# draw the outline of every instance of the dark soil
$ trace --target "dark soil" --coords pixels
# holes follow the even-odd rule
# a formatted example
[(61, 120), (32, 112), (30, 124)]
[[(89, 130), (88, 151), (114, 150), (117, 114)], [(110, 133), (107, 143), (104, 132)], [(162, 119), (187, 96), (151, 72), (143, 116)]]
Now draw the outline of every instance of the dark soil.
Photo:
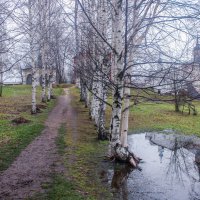
[(31, 121), (26, 119), (22, 117), (18, 117), (20, 118), (16, 118), (12, 120), (12, 123), (14, 123), (18, 125), (19, 124), (23, 124), (32, 122)]
[(37, 108), (42, 109), (46, 109), (47, 107), (48, 106), (43, 104), (39, 104), (38, 103)]
[(51, 99), (56, 99), (56, 96), (52, 95), (51, 94)]
[[(17, 108), (17, 111), (22, 112), (26, 112), (31, 110), (31, 105), (25, 105), (19, 108)], [(47, 105), (42, 104), (38, 104), (37, 107), (37, 111), (40, 112), (41, 112), (41, 109), (46, 109), (47, 107)]]

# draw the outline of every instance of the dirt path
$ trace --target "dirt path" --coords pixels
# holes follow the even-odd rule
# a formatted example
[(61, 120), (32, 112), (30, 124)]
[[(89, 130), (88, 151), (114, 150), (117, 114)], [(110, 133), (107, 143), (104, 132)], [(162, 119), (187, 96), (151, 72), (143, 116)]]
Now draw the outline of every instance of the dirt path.
[(7, 170), (0, 174), (0, 200), (18, 199), (16, 200), (25, 199), (30, 197), (34, 194), (43, 192), (43, 189), (41, 188), (41, 184), (50, 181), (50, 174), (56, 171), (62, 171), (62, 168), (59, 164), (59, 156), (57, 152), (55, 141), (58, 134), (58, 129), (60, 128), (61, 124), (66, 122), (67, 117), (70, 113), (70, 98), (68, 94), (67, 88), (65, 91), (65, 95), (59, 97), (57, 105), (52, 111), (49, 116), (45, 124), (46, 127), (40, 136), (35, 139), (25, 150), (23, 150), (19, 156), (14, 162)]

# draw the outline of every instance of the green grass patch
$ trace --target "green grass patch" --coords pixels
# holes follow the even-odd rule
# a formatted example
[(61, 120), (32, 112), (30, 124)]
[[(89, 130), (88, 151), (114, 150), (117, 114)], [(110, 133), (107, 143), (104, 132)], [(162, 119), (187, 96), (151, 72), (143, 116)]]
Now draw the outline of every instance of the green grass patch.
[(75, 85), (71, 84), (68, 84), (64, 83), (62, 84), (56, 84), (52, 86), (55, 88), (70, 88)]
[(9, 131), (9, 134), (13, 134), (10, 137), (8, 142), (0, 146), (0, 171), (7, 169), (9, 166), (13, 161), (27, 145), (28, 144), (37, 136), (40, 134), (44, 127), (43, 124), (33, 124), (31, 125), (23, 125), (19, 127), (15, 128), (15, 130)]
[(10, 86), (8, 85), (7, 87), (7, 85), (3, 87), (3, 95), (1, 96), (6, 97), (13, 97), (13, 96), (15, 97), (21, 95), (26, 95), (30, 93), (31, 86), (27, 85), (18, 85)]
[(59, 130), (59, 133), (57, 138), (56, 139), (56, 146), (57, 144), (59, 154), (63, 155), (65, 153), (65, 149), (67, 146), (65, 140), (64, 142), (64, 138), (66, 133), (66, 125), (64, 124), (62, 124)]
[(43, 188), (48, 192), (42, 194), (38, 194), (33, 197), (28, 199), (29, 200), (85, 200), (85, 199), (76, 189), (75, 185), (74, 185), (64, 177), (60, 175), (53, 175), (52, 180), (52, 182), (50, 183), (43, 184)]
[[(174, 111), (174, 106), (173, 104), (161, 103), (145, 103), (137, 105), (132, 108), (131, 109), (129, 123), (130, 132), (156, 131), (157, 130), (171, 129), (178, 132), (185, 134), (193, 134), (199, 136), (200, 136), (200, 113), (196, 116), (192, 115), (188, 115), (187, 111), (182, 114), (183, 113), (178, 113)], [(200, 111), (200, 102), (195, 102), (197, 111)]]
[(66, 180), (67, 179), (61, 176), (55, 176), (53, 180), (53, 182), (51, 186), (48, 194), (46, 199), (51, 200), (82, 200), (84, 199), (82, 195), (78, 193), (75, 186), (70, 182)]

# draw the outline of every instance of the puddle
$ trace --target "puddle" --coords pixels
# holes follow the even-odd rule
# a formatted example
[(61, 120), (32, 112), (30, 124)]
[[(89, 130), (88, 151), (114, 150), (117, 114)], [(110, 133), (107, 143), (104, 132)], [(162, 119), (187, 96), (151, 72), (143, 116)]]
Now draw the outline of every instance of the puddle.
[(200, 200), (200, 164), (196, 165), (195, 158), (197, 161), (200, 148), (200, 139), (193, 136), (182, 136), (174, 134), (167, 134), (163, 133), (150, 133), (130, 135), (129, 138), (129, 147), (134, 153), (143, 159), (143, 161), (140, 165), (143, 171), (133, 170), (128, 166), (117, 164), (114, 170), (108, 170), (109, 183), (113, 189), (113, 194), (115, 199), (132, 200), (132, 199), (139, 200), (191, 200)]

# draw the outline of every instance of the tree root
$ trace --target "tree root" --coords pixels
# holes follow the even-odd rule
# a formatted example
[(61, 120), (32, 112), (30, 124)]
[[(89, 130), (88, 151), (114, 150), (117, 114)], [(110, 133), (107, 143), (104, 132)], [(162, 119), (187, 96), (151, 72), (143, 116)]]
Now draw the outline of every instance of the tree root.
[(138, 165), (141, 159), (138, 157), (134, 155), (135, 154), (131, 152), (128, 148), (129, 147), (123, 147), (121, 144), (117, 143), (114, 148), (115, 153), (114, 158), (122, 162), (128, 162), (132, 167), (137, 168), (138, 168)]

